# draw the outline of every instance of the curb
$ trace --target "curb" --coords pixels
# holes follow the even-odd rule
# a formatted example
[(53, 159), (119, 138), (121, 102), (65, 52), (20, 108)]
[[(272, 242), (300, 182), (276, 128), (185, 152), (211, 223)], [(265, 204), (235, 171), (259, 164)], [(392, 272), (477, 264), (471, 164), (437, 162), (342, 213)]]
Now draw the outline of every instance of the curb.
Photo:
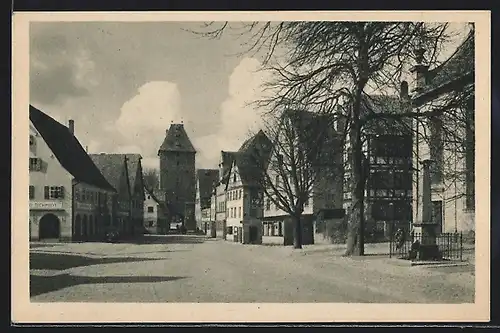
[(421, 261), (423, 262), (414, 261), (399, 259), (392, 259), (390, 258), (386, 261), (392, 264), (397, 266), (414, 267), (456, 267), (468, 266), (471, 264), (470, 263), (466, 261), (462, 262), (458, 262), (436, 261)]

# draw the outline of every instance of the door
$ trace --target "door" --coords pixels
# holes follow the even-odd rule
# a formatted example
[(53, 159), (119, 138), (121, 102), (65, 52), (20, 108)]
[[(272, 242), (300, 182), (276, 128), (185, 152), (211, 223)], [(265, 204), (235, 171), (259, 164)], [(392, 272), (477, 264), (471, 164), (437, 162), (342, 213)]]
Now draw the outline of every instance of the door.
[(88, 224), (87, 215), (85, 215), (83, 216), (82, 225), (82, 238), (83, 240), (87, 240), (88, 232)]
[(79, 215), (77, 215), (75, 219), (75, 223), (74, 227), (73, 236), (75, 240), (79, 240), (81, 239), (82, 231), (82, 227), (81, 216)]
[(59, 239), (60, 235), (60, 222), (59, 218), (55, 215), (51, 213), (45, 215), (40, 219), (39, 226), (39, 239)]

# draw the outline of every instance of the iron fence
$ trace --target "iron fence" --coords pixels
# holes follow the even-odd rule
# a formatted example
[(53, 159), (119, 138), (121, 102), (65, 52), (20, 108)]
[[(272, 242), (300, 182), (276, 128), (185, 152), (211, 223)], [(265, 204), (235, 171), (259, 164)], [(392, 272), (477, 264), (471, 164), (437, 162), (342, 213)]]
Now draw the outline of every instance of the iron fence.
[[(428, 242), (427, 236), (420, 233), (394, 233), (390, 239), (390, 247), (389, 256), (397, 258), (410, 260), (415, 259), (415, 254), (418, 249), (419, 244), (427, 244)], [(441, 233), (435, 236), (436, 244), (438, 247), (441, 258), (445, 260), (463, 261), (463, 236), (461, 232), (454, 233)]]

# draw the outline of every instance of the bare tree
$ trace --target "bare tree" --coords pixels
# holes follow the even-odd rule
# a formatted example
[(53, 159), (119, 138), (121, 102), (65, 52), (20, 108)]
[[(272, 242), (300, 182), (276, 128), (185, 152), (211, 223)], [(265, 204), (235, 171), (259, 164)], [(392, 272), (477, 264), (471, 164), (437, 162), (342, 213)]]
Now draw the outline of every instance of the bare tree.
[(159, 189), (159, 174), (157, 169), (145, 169), (143, 172), (143, 177), (145, 186), (150, 190), (155, 190)]
[(282, 211), (290, 216), (293, 222), (294, 230), (294, 248), (302, 249), (302, 227), (301, 222), (305, 204), (311, 199), (319, 182), (327, 182), (334, 179), (341, 180), (341, 150), (334, 147), (339, 147), (338, 137), (335, 132), (331, 119), (328, 115), (317, 115), (313, 113), (301, 110), (292, 110), (288, 109), (273, 120), (268, 119), (265, 131), (271, 142), (272, 152), (267, 160), (259, 157), (259, 155), (252, 155), (257, 157), (253, 162), (260, 166), (263, 176), (261, 180), (265, 198), (274, 204), (277, 209)]
[[(415, 62), (416, 57), (415, 50), (426, 49), (427, 63), (431, 65), (437, 63), (437, 58), (450, 36), (445, 23), (426, 24), (419, 22), (323, 22), (268, 22), (243, 24), (253, 43), (249, 43), (249, 50), (264, 53), (264, 69), (269, 70), (274, 74), (273, 79), (266, 84), (264, 89), (270, 92), (269, 97), (256, 102), (258, 106), (267, 108), (271, 112), (278, 112), (284, 107), (300, 109), (306, 109), (320, 113), (333, 113), (336, 117), (345, 119), (344, 139), (350, 148), (351, 196), (352, 200), (349, 215), (346, 255), (364, 255), (364, 221), (365, 163), (362, 152), (364, 127), (371, 122), (383, 119), (424, 118), (434, 116), (435, 112), (413, 112), (409, 104), (398, 114), (363, 112), (363, 99), (368, 93), (398, 90), (405, 67)], [(218, 38), (223, 31), (232, 28), (227, 24), (214, 28), (216, 23), (206, 25), (212, 30), (204, 32), (206, 37)], [(282, 62), (271, 57), (276, 49), (284, 46), (288, 51)], [(344, 107), (337, 108), (340, 101)]]

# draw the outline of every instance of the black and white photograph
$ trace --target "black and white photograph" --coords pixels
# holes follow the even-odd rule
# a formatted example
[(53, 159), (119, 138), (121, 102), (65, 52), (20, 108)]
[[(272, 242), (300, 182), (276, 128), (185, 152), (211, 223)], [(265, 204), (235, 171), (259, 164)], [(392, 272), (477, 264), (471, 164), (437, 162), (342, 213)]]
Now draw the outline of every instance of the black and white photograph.
[[(16, 27), (25, 29), (14, 53), (14, 66), (25, 66), (14, 80), (13, 130), (14, 155), (13, 178), (21, 189), (13, 190), (15, 208), (13, 222), (13, 253), (27, 252), (13, 267), (13, 281), (27, 281), (24, 293), (40, 317), (44, 306), (57, 305), (71, 317), (70, 308), (77, 303), (80, 309), (135, 303), (132, 317), (139, 317), (142, 307), (181, 304), (184, 319), (228, 321), (245, 318), (245, 313), (235, 314), (239, 303), (260, 305), (269, 321), (283, 317), (269, 305), (298, 304), (335, 304), (339, 308), (352, 305), (383, 305), (393, 310), (351, 312), (347, 317), (377, 319), (375, 313), (419, 320), (447, 315), (455, 320), (489, 317), (489, 193), (489, 150), (489, 14), (477, 11), (429, 15), (407, 12), (387, 16), (362, 13), (299, 18), (288, 19), (283, 15), (246, 16), (185, 14), (186, 20), (152, 15), (149, 20), (134, 18), (134, 14), (94, 18), (91, 14), (31, 13)], [(216, 303), (233, 304), (231, 313), (201, 314)], [(334, 321), (337, 310), (330, 310), (319, 318)], [(443, 305), (443, 310), (425, 310), (425, 305)], [(420, 305), (407, 310), (401, 307), (408, 304)]]

